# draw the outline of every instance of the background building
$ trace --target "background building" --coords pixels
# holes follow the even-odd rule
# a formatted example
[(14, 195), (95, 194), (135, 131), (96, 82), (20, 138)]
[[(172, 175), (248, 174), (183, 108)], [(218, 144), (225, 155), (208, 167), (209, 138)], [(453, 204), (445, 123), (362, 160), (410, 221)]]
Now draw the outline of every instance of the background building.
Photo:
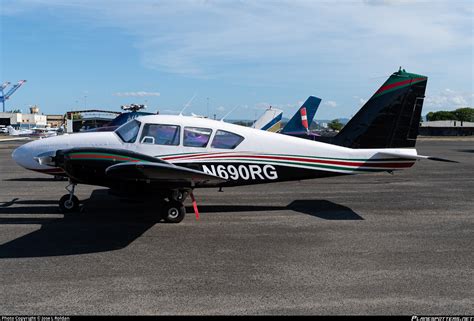
[(46, 115), (47, 119), (47, 125), (48, 127), (57, 128), (63, 125), (64, 123), (64, 115)]
[(421, 123), (419, 129), (419, 134), (426, 136), (467, 136), (474, 135), (474, 122), (468, 122), (456, 120), (440, 120), (438, 121), (429, 121)]

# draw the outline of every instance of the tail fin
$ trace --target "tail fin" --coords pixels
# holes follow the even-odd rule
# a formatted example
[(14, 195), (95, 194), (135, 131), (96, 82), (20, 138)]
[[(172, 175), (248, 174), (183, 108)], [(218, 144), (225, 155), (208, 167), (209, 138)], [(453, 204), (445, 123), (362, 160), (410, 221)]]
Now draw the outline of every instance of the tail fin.
[(8, 132), (10, 136), (15, 136), (19, 135), (19, 132), (16, 130), (10, 125), (8, 127), (7, 125)]
[(399, 71), (392, 74), (389, 78), (375, 93), (358, 112), (330, 142), (337, 145), (354, 148), (387, 148), (414, 147), (416, 142), (427, 80), (426, 76), (409, 73), (401, 69)]
[(284, 127), (281, 131), (282, 134), (287, 134), (289, 135), (297, 133), (307, 133), (312, 122), (315, 116), (317, 110), (322, 99), (312, 96), (310, 96)]
[(281, 128), (281, 123), (283, 110), (277, 109), (271, 107), (267, 109), (266, 109), (263, 115), (257, 120), (255, 122), (252, 126), (254, 128), (263, 130), (267, 131), (276, 132)]

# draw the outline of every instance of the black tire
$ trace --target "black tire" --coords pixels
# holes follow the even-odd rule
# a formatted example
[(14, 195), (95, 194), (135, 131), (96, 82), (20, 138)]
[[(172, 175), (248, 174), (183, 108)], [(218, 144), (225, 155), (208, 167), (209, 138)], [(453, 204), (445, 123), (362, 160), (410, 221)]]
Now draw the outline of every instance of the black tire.
[(75, 196), (73, 195), (71, 199), (69, 194), (65, 194), (67, 195), (62, 196), (60, 200), (59, 201), (59, 207), (61, 212), (64, 213), (68, 213), (77, 212), (79, 209), (79, 199)]
[(189, 193), (187, 190), (174, 190), (171, 192), (170, 199), (171, 200), (176, 201), (182, 203), (184, 202), (187, 197), (188, 197)]
[(186, 212), (185, 208), (183, 204), (183, 203), (172, 200), (164, 204), (163, 209), (163, 214), (162, 216), (165, 222), (170, 223), (179, 223), (184, 219)]

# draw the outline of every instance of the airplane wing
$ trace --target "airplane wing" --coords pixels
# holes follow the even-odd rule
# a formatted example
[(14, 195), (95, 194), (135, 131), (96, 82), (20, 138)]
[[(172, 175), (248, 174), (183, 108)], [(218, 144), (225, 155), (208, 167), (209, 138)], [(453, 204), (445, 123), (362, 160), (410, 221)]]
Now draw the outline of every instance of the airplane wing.
[(189, 183), (192, 185), (202, 185), (208, 183), (221, 183), (226, 182), (226, 180), (214, 175), (204, 173), (200, 171), (178, 166), (168, 163), (128, 162), (110, 166), (106, 170), (106, 175), (112, 178), (116, 178), (128, 180), (144, 179), (154, 181), (158, 181), (178, 183)]

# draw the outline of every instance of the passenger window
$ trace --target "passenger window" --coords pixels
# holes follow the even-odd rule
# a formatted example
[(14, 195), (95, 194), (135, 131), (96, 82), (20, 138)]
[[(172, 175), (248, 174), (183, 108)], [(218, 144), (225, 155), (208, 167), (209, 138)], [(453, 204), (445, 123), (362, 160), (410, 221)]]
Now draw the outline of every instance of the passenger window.
[(145, 124), (142, 133), (140, 142), (143, 144), (171, 145), (179, 145), (180, 133), (180, 127), (175, 125), (150, 124)]
[(218, 130), (215, 135), (211, 145), (211, 147), (215, 148), (226, 149), (233, 149), (237, 147), (244, 139), (245, 138), (241, 136), (234, 133), (222, 130)]
[(184, 130), (184, 134), (183, 145), (189, 147), (206, 147), (210, 138), (212, 131), (211, 129), (203, 128), (189, 127), (185, 127)]

